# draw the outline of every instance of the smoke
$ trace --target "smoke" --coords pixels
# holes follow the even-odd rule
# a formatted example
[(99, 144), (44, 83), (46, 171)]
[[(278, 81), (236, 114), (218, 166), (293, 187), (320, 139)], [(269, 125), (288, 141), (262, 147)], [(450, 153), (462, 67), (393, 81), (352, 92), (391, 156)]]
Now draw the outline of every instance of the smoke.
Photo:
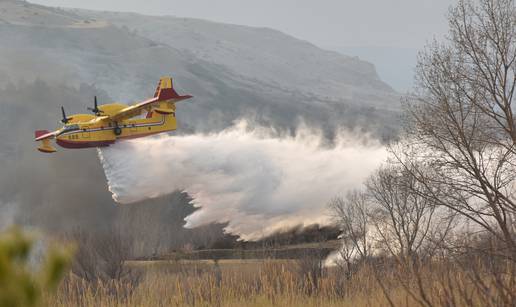
[(246, 240), (256, 239), (288, 227), (318, 223), (324, 225), (330, 221), (326, 206), (330, 199), (360, 186), (368, 176), (386, 157), (386, 149), (377, 142), (356, 137), (349, 133), (339, 133), (333, 146), (324, 146), (321, 132), (302, 127), (295, 136), (286, 136), (265, 128), (249, 129), (247, 122), (243, 121), (219, 133), (145, 138), (118, 143), (108, 148), (99, 150), (99, 154), (114, 200), (119, 203), (127, 204), (172, 193), (177, 190), (182, 190), (192, 195), (194, 206), (201, 208), (186, 218), (186, 227), (195, 227), (214, 222), (228, 223), (225, 230)]
[(14, 203), (2, 203), (0, 200), (0, 231), (1, 231), (15, 224), (15, 218), (17, 214), (17, 208)]

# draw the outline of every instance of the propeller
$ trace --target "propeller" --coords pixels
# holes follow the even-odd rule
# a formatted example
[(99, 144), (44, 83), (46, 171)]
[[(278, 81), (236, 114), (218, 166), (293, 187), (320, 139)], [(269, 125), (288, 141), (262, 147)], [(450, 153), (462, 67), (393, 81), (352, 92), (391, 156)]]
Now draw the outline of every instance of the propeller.
[(98, 116), (102, 113), (104, 112), (98, 108), (97, 96), (94, 96), (94, 107), (92, 108), (88, 107), (87, 109), (91, 111)]
[(69, 118), (66, 117), (66, 112), (65, 114), (64, 106), (62, 106), (61, 109), (62, 113), (62, 117), (63, 117), (61, 121), (61, 122), (65, 124), (68, 123), (69, 119)]

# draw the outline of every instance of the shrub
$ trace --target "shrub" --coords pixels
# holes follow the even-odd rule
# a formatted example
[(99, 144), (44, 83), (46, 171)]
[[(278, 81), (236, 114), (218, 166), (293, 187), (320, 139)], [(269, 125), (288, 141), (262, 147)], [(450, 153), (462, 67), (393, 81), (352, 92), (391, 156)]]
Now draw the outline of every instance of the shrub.
[(40, 306), (43, 293), (56, 290), (63, 276), (67, 270), (71, 259), (71, 250), (62, 248), (54, 247), (48, 248), (46, 252), (46, 256), (39, 265), (31, 265), (30, 260), (30, 256), (34, 246), (34, 240), (17, 228), (14, 228), (1, 234), (0, 235), (0, 306), (10, 307), (27, 306)]

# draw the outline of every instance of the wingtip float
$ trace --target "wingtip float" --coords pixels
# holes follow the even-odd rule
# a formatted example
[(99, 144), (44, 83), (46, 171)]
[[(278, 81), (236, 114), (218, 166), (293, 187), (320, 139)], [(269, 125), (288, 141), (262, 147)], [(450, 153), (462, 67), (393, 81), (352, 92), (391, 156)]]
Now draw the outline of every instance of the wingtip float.
[[(99, 105), (95, 96), (93, 108), (87, 108), (94, 114), (77, 114), (67, 117), (64, 108), (61, 108), (64, 126), (56, 131), (39, 130), (35, 131), (35, 141), (42, 142), (38, 148), (39, 152), (50, 153), (57, 152), (50, 142), (53, 138), (59, 146), (66, 148), (85, 148), (109, 146), (118, 140), (136, 138), (176, 130), (177, 126), (175, 111), (175, 103), (193, 97), (189, 95), (180, 95), (175, 91), (170, 77), (162, 77), (159, 82), (154, 97), (131, 106), (118, 103)], [(145, 118), (140, 118), (143, 112), (147, 112)]]

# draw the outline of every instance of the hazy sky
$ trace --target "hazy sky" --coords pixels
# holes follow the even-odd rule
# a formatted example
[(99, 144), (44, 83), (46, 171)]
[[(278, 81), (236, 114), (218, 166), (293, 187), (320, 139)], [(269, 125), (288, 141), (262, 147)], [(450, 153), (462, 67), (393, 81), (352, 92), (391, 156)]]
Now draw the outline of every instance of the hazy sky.
[(193, 17), (236, 24), (271, 27), (322, 46), (369, 46), (421, 48), (425, 42), (445, 32), (447, 25), (445, 17), (448, 7), (457, 0), (276, 0), (145, 0), (28, 0), (31, 2), (55, 6), (117, 11), (129, 11), (152, 15), (173, 15), (183, 17)]

